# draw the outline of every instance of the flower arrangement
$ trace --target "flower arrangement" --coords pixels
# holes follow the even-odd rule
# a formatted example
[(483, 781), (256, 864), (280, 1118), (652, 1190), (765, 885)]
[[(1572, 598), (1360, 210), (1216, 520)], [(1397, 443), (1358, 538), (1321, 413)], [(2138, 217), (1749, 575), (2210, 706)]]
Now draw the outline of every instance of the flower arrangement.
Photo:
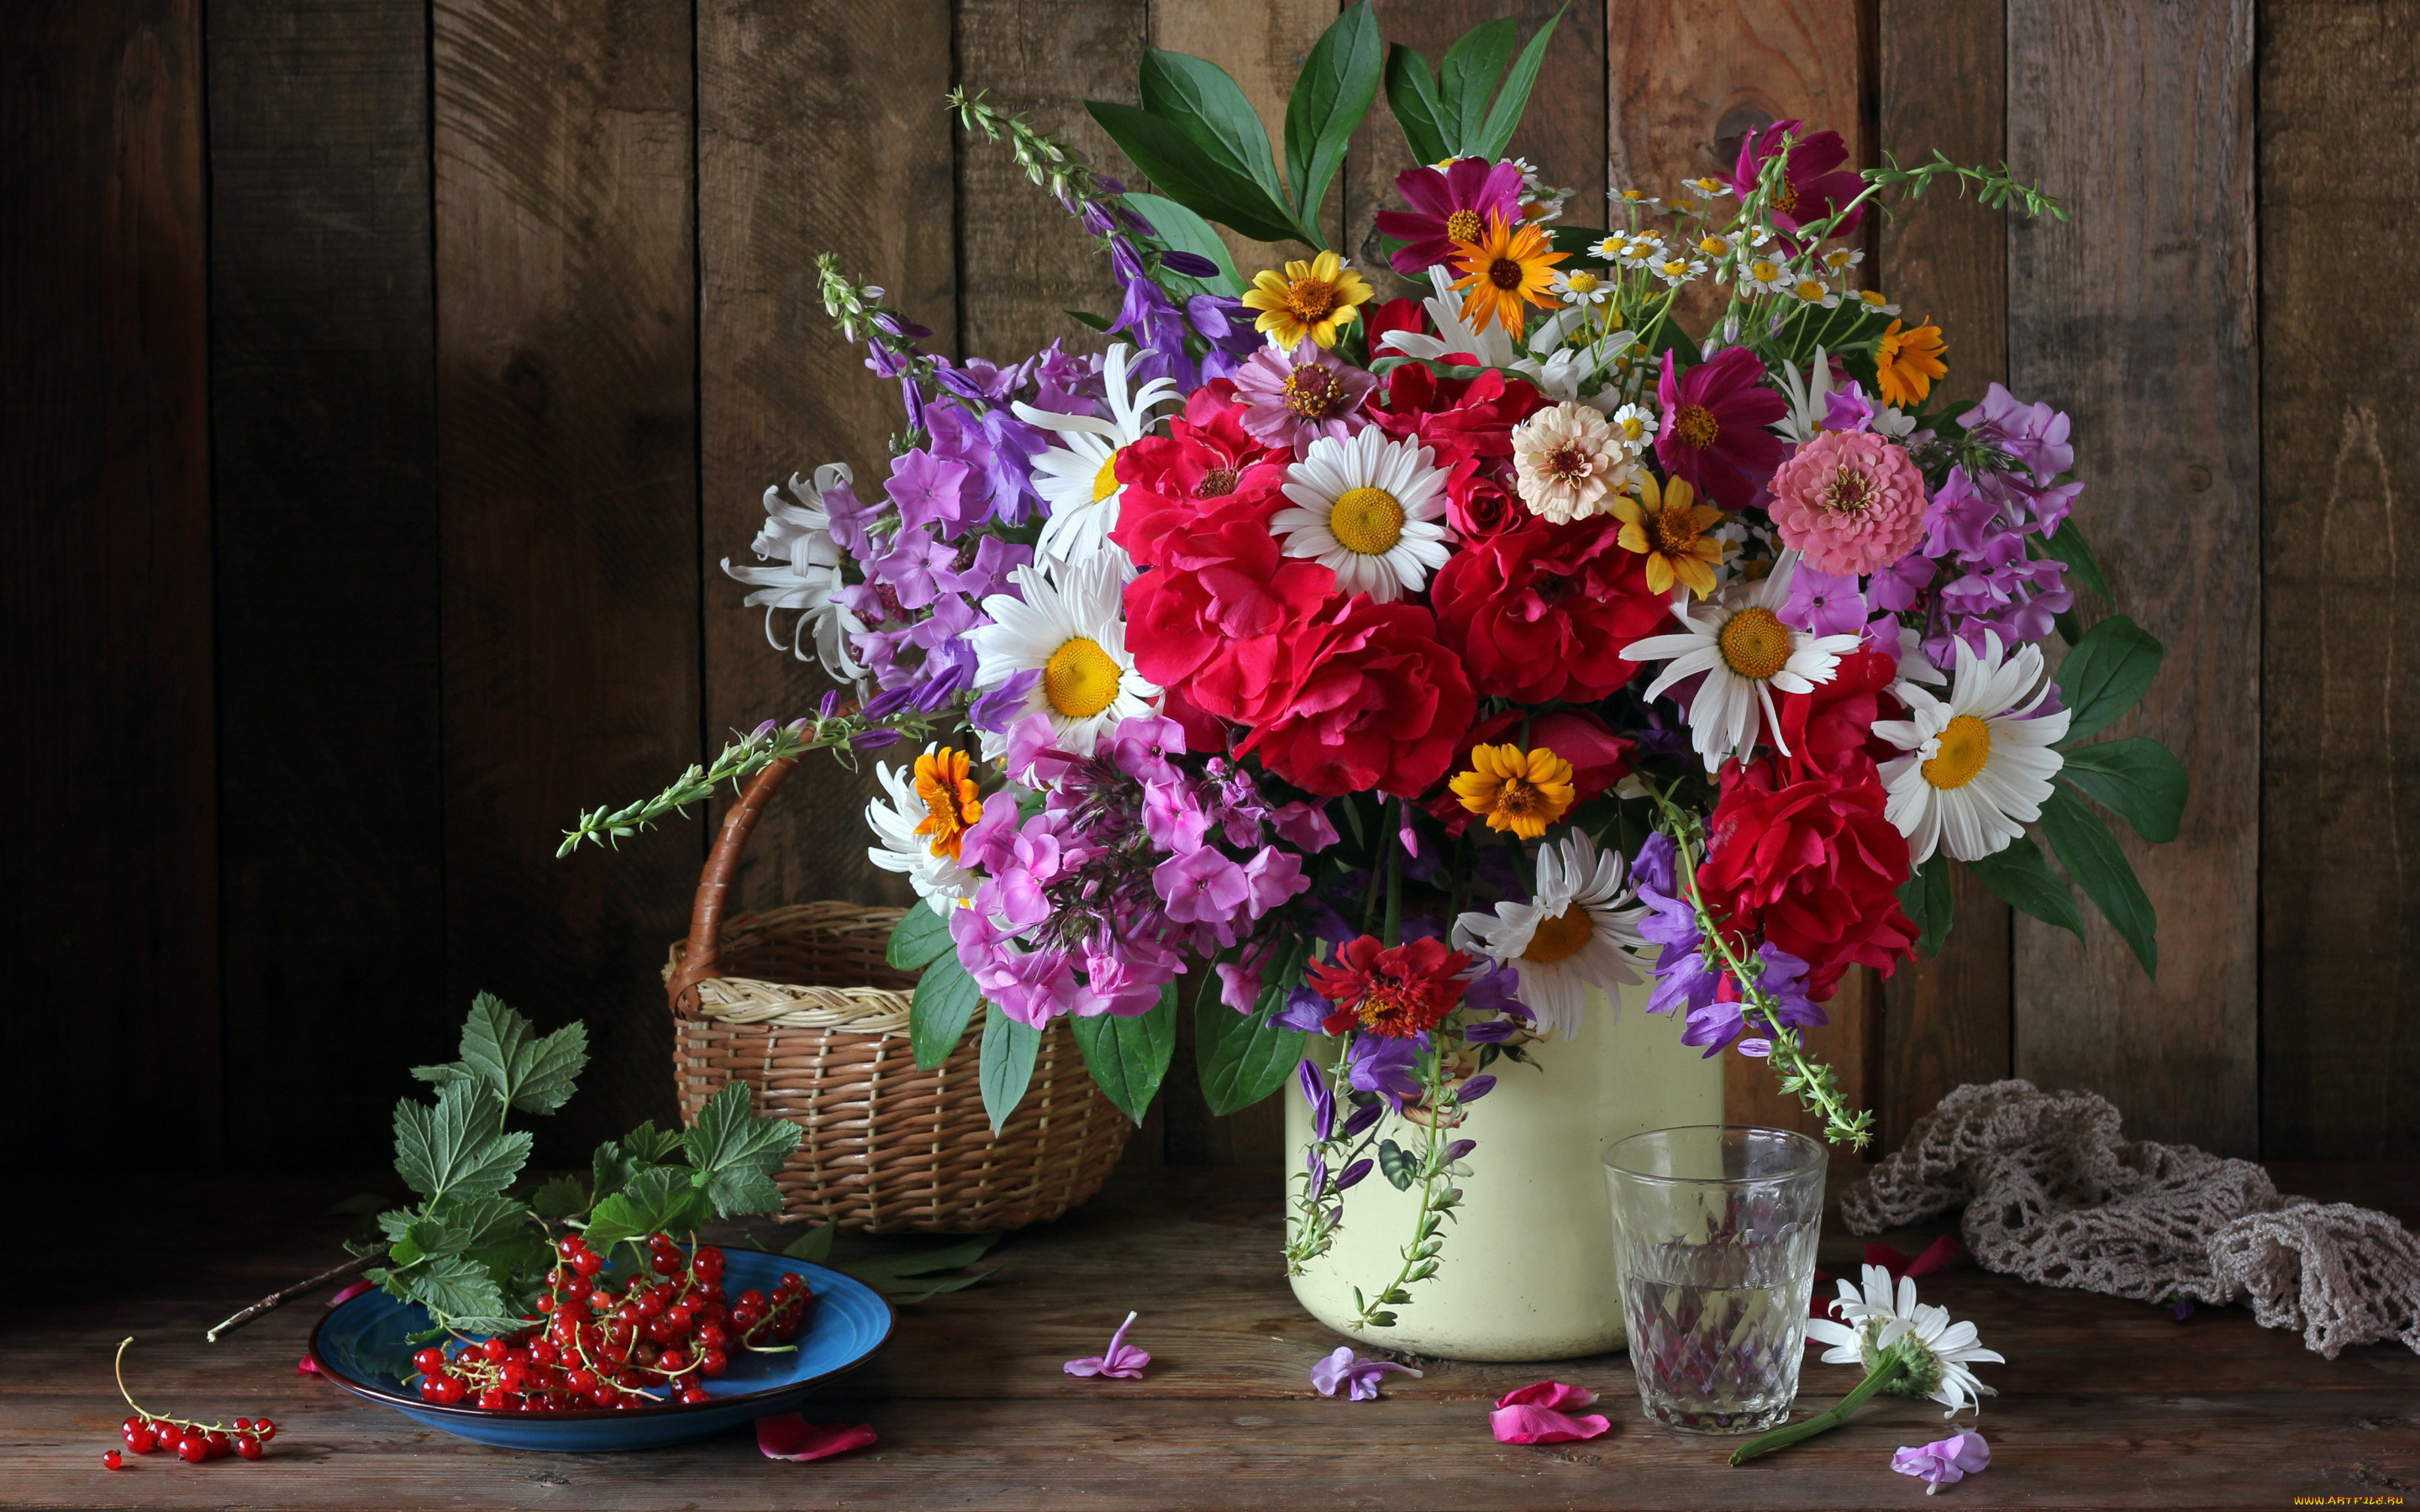
[[(2069, 417), (2001, 389), (1952, 402), (1945, 335), (1860, 283), (1857, 232), (1885, 199), (1947, 184), (2040, 215), (2058, 207), (2000, 168), (1851, 166), (1839, 136), (1786, 119), (1749, 134), (1730, 174), (1614, 196), (1610, 229), (1567, 224), (1568, 196), (1505, 151), (1553, 31), (1492, 22), (1457, 43), (1443, 71), (1380, 37), (1367, 3), (1345, 10), (1305, 60), (1278, 156), (1234, 82), (1202, 59), (1147, 53), (1138, 105), (1089, 108), (1159, 193), (1133, 192), (979, 98), (951, 97), (967, 130), (1005, 147), (1097, 239), (1124, 289), (1105, 353), (1049, 349), (1009, 366), (923, 352), (924, 328), (822, 257), (826, 307), (905, 402), (888, 478), (870, 489), (837, 465), (768, 494), (756, 565), (731, 566), (774, 641), (857, 689), (788, 724), (769, 721), (653, 799), (583, 815), (565, 844), (617, 840), (769, 763), (923, 746), (881, 777), (871, 854), (927, 903), (902, 920), (891, 958), (922, 973), (910, 1038), (920, 1065), (939, 1065), (985, 1002), (981, 1081), (996, 1120), (1021, 1096), (1042, 1028), (1066, 1019), (1103, 1089), (1139, 1119), (1168, 1066), (1180, 998), (1191, 998), (1204, 1091), (1224, 1113), (1299, 1080), (1315, 1117), (1286, 1250), (1295, 1269), (1323, 1252), (1373, 1164), (1423, 1197), (1397, 1274), (1359, 1300), (1360, 1324), (1384, 1327), (1438, 1260), (1472, 1143), (1454, 1130), (1527, 1044), (1580, 1032), (1599, 995), (1642, 980), (1686, 1044), (1764, 1058), (1838, 1140), (1862, 1146), (1871, 1128), (1803, 1040), (1846, 972), (1936, 949), (1951, 926), (1948, 866), (1964, 864), (2018, 908), (2082, 933), (2071, 878), (2155, 971), (2152, 911), (2095, 803), (2154, 841), (2174, 838), (2186, 783), (2175, 758), (2149, 739), (2085, 745), (2145, 692), (2162, 648), (2122, 615), (2081, 625), (2073, 588), (2108, 591), (2076, 526)], [(1326, 242), (1315, 208), (1381, 85), (1417, 159), (1377, 227), (1413, 296), (1390, 299)], [(1242, 278), (1212, 223), (1310, 255)], [(1682, 327), (1683, 291), (1711, 286), (1722, 304), (1702, 332)]]

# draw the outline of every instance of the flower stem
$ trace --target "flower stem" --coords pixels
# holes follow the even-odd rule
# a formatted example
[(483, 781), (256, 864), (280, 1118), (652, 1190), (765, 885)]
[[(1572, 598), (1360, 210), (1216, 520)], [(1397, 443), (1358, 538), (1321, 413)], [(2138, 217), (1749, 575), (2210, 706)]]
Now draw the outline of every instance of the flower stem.
[(1892, 1355), (1885, 1360), (1833, 1408), (1801, 1422), (1777, 1427), (1743, 1443), (1730, 1456), (1730, 1464), (1736, 1467), (1753, 1458), (1839, 1426), (1876, 1394), (1894, 1384), (1904, 1371), (1904, 1362)]

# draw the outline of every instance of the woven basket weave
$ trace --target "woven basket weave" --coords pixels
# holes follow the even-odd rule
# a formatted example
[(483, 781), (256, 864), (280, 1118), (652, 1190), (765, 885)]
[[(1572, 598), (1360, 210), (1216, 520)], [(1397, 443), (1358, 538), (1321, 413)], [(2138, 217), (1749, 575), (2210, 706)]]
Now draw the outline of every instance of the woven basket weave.
[(902, 909), (827, 902), (787, 906), (722, 922), (721, 912), (748, 830), (794, 762), (782, 762), (759, 774), (727, 818), (702, 876), (688, 940), (674, 946), (663, 972), (676, 1024), (675, 1065), (684, 1121), (733, 1079), (749, 1085), (759, 1111), (787, 1117), (805, 1128), (804, 1142), (774, 1178), (783, 1196), (781, 1222), (830, 1222), (847, 1231), (960, 1233), (1005, 1229), (1055, 1218), (1096, 1192), (1117, 1162), (1135, 1126), (1098, 1090), (1063, 1020), (1042, 1036), (1030, 1089), (996, 1137), (991, 1134), (978, 1082), (982, 1008), (945, 1063), (932, 1072), (916, 1069), (907, 1033), (914, 977), (887, 964), (885, 948)]

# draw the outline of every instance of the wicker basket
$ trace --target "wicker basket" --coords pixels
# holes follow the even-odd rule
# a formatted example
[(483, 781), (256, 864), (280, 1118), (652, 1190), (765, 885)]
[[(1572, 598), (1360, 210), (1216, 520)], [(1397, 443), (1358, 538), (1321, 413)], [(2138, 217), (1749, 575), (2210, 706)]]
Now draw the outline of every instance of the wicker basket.
[(979, 1089), (982, 1009), (942, 1068), (917, 1070), (907, 1035), (914, 976), (888, 966), (884, 951), (901, 909), (826, 902), (788, 906), (722, 923), (721, 913), (742, 847), (758, 813), (795, 763), (781, 762), (760, 773), (727, 818), (702, 875), (688, 941), (675, 945), (663, 973), (676, 1025), (675, 1066), (684, 1121), (734, 1078), (749, 1085), (760, 1110), (793, 1119), (806, 1130), (802, 1145), (774, 1179), (783, 1194), (780, 1221), (830, 1222), (845, 1231), (962, 1233), (1012, 1228), (1058, 1217), (1102, 1186), (1135, 1127), (1096, 1088), (1064, 1021), (1042, 1036), (1030, 1090), (995, 1137)]

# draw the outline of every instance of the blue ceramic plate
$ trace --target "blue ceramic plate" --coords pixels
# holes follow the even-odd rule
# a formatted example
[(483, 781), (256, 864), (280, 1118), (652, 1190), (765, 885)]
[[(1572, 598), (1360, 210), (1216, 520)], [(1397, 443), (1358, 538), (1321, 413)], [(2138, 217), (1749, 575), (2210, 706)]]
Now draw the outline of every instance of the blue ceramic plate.
[(770, 1292), (785, 1273), (799, 1273), (815, 1294), (815, 1306), (792, 1353), (734, 1352), (728, 1372), (703, 1384), (714, 1400), (703, 1404), (525, 1414), (484, 1412), (469, 1405), (441, 1406), (423, 1401), (398, 1377), (411, 1369), (409, 1335), (431, 1326), (423, 1308), (371, 1289), (326, 1313), (311, 1335), (310, 1351), (324, 1377), (360, 1397), (391, 1407), (422, 1423), (475, 1442), (504, 1447), (561, 1452), (627, 1451), (682, 1443), (794, 1409), (815, 1388), (863, 1364), (887, 1342), (894, 1321), (891, 1307), (876, 1292), (850, 1277), (824, 1267), (757, 1251), (725, 1247), (724, 1287), (734, 1295), (751, 1288)]

